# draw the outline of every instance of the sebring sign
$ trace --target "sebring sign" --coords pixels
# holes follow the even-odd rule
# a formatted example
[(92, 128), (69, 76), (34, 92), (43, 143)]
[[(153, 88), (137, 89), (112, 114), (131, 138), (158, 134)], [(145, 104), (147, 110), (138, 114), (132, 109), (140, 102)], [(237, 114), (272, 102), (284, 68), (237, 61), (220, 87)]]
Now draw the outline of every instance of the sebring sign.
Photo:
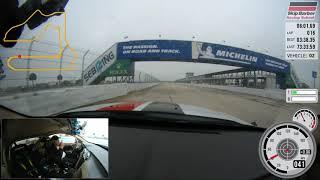
[(87, 67), (83, 74), (84, 82), (85, 85), (91, 84), (97, 79), (104, 78), (102, 77), (104, 72), (116, 61), (116, 49), (117, 45), (116, 44), (106, 51), (101, 55), (92, 63), (91, 63), (89, 67)]

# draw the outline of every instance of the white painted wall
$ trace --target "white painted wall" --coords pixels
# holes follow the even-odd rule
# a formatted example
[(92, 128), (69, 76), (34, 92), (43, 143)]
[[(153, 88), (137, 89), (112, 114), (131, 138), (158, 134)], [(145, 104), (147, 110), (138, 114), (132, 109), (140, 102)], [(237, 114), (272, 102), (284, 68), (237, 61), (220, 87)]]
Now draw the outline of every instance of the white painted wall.
[(89, 104), (108, 99), (120, 96), (125, 95), (130, 92), (143, 89), (157, 85), (159, 83), (120, 83), (118, 84), (114, 84), (94, 85), (79, 87), (68, 88), (49, 90), (40, 91), (0, 97), (0, 104), (24, 114), (35, 116), (39, 116), (50, 115), (58, 113), (77, 107)]

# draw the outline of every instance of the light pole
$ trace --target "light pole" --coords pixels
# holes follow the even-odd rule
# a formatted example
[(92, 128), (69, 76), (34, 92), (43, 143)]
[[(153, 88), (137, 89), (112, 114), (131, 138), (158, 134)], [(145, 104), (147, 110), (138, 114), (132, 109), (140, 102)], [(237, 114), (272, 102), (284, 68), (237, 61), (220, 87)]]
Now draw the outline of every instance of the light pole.
[(62, 61), (64, 53), (67, 48), (67, 45), (66, 45), (61, 53), (60, 60), (60, 64), (59, 73), (58, 77), (61, 77), (61, 78), (58, 78), (58, 86), (60, 86), (60, 82), (62, 79), (62, 74), (61, 75), (62, 69)]
[(27, 65), (26, 78), (26, 85), (28, 89), (29, 87), (29, 83), (30, 69), (30, 65), (31, 57), (30, 59), (33, 43), (36, 41), (34, 40), (35, 38), (33, 35), (32, 40), (29, 46), (28, 53)]

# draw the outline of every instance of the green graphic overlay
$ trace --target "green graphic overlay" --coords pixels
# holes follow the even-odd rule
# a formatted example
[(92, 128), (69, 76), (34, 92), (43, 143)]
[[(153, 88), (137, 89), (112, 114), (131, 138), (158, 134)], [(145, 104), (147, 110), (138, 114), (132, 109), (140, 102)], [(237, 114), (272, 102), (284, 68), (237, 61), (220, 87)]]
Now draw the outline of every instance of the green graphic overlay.
[(292, 90), (291, 93), (292, 95), (296, 95), (297, 93), (297, 91), (296, 90)]
[(110, 76), (108, 77), (115, 76), (129, 76), (134, 74), (134, 62), (132, 60), (128, 59), (118, 59), (117, 61), (108, 68), (106, 72), (106, 76)]

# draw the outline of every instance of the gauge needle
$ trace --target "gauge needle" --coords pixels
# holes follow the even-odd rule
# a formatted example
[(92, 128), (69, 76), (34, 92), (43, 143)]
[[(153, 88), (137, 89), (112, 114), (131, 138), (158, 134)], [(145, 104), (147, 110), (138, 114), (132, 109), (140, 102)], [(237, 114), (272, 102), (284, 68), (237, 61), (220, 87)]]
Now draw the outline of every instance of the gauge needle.
[(304, 118), (301, 112), (301, 115), (304, 121), (306, 120)]
[(278, 156), (278, 154), (276, 154), (272, 156), (267, 160), (272, 160)]
[(315, 126), (315, 120), (313, 118), (312, 124), (312, 128), (316, 127)]

